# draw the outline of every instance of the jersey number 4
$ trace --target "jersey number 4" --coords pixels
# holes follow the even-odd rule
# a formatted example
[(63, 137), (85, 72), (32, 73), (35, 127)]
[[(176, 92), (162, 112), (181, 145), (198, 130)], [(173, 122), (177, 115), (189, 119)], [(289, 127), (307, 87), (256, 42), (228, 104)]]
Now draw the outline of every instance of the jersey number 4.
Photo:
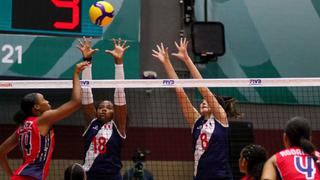
[(27, 132), (20, 134), (20, 144), (22, 151), (28, 155), (32, 154), (31, 153), (32, 146), (31, 139), (31, 131), (27, 131)]
[(294, 157), (294, 161), (295, 167), (296, 169), (299, 173), (304, 174), (306, 179), (314, 179), (316, 171), (316, 170), (313, 159), (310, 156), (306, 157), (296, 156)]

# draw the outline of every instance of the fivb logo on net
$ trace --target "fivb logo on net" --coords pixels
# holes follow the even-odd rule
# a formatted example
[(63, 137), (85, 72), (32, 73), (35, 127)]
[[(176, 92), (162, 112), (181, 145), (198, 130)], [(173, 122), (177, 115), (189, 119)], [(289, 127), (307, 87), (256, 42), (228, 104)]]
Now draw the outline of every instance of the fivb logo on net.
[(261, 85), (262, 84), (262, 80), (260, 79), (250, 79), (250, 82), (249, 80), (250, 85)]
[(164, 86), (173, 86), (175, 83), (175, 81), (171, 79), (164, 79), (162, 83)]
[(81, 80), (80, 83), (81, 87), (88, 87), (90, 85), (90, 81), (85, 80)]

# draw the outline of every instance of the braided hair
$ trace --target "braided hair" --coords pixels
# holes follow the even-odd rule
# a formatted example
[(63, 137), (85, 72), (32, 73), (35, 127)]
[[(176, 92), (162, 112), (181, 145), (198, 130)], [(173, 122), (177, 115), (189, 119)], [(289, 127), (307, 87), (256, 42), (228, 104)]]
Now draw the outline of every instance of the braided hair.
[(290, 142), (290, 145), (293, 146), (301, 147), (303, 151), (311, 156), (316, 164), (317, 164), (318, 170), (320, 170), (320, 163), (318, 158), (315, 153), (316, 149), (316, 148), (312, 143), (310, 140), (311, 132), (311, 127), (307, 119), (300, 117), (294, 117), (288, 121), (284, 130)]
[(242, 150), (242, 156), (248, 163), (247, 168), (247, 172), (249, 176), (256, 180), (259, 180), (261, 177), (264, 164), (267, 159), (267, 151), (262, 146), (253, 144), (252, 144), (245, 146)]

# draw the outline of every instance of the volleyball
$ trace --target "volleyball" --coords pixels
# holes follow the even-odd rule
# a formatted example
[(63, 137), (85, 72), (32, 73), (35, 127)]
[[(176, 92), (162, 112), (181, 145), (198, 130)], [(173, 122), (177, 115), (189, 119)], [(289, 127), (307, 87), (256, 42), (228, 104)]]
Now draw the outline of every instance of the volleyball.
[(108, 25), (112, 22), (114, 15), (114, 9), (112, 5), (108, 2), (104, 1), (98, 1), (91, 5), (91, 6), (89, 10), (89, 16), (92, 23), (99, 26), (103, 27)]

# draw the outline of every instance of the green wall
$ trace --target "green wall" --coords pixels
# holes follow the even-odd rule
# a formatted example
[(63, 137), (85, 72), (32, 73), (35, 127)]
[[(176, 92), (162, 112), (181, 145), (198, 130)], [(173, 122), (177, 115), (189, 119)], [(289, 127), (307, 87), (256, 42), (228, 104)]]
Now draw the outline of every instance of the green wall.
[[(209, 62), (205, 67), (201, 69), (202, 73), (205, 78), (269, 78), (292, 77), (320, 77), (320, 55), (319, 51), (320, 33), (320, 2), (316, 0), (244, 0), (208, 0), (208, 21), (219, 21), (223, 23), (225, 28), (226, 44), (226, 52), (224, 56), (218, 58), (218, 62)], [(302, 94), (301, 90), (295, 90), (287, 88), (281, 88), (281, 92), (285, 95), (283, 97), (275, 98), (270, 98), (274, 95), (271, 89), (254, 88), (257, 96), (258, 102), (267, 103), (288, 103), (319, 104), (319, 99), (306, 102)], [(195, 10), (197, 21), (204, 21), (203, 0), (197, 0)], [(244, 101), (248, 101), (249, 97), (238, 90), (237, 97)], [(315, 93), (315, 90), (310, 91)]]

